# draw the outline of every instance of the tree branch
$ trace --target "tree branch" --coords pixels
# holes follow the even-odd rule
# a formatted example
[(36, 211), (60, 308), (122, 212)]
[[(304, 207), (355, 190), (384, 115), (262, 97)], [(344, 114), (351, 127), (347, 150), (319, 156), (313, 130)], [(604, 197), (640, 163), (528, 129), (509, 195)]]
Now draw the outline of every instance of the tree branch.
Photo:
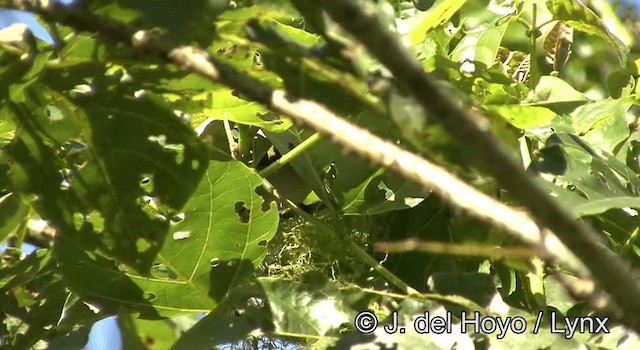
[(483, 116), (463, 109), (450, 96), (443, 92), (401, 43), (397, 36), (385, 27), (379, 19), (373, 6), (362, 6), (360, 1), (344, 0), (337, 0), (329, 2), (319, 2), (334, 20), (366, 46), (370, 53), (389, 69), (398, 82), (407, 86), (415, 99), (433, 116), (433, 120), (443, 125), (460, 143), (473, 158), (481, 161), (500, 184), (529, 209), (539, 223), (551, 229), (570, 250), (586, 265), (601, 288), (611, 295), (612, 300), (619, 306), (623, 308), (626, 315), (634, 319), (637, 328), (640, 315), (640, 301), (637, 297), (640, 292), (640, 286), (633, 277), (630, 266), (608, 249), (603, 240), (594, 229), (581, 221), (576, 221), (568, 211), (545, 192), (522, 168), (508, 152), (507, 148), (490, 132), (489, 123)]
[(443, 125), (460, 143), (468, 153), (489, 171), (504, 188), (529, 209), (540, 224), (551, 229), (564, 244), (586, 265), (601, 288), (610, 294), (611, 298), (630, 318), (634, 319), (637, 329), (640, 319), (640, 285), (633, 277), (630, 266), (610, 251), (606, 246), (603, 239), (589, 226), (583, 222), (575, 220), (567, 210), (551, 197), (530, 177), (508, 152), (506, 147), (490, 132), (489, 122), (481, 115), (464, 109), (446, 93), (440, 89), (432, 77), (426, 73), (417, 61), (401, 43), (398, 37), (387, 28), (379, 18), (373, 6), (352, 0), (335, 0), (330, 2), (318, 2), (335, 21), (365, 45), (371, 54), (389, 69), (397, 81), (406, 86), (411, 94), (433, 118), (433, 120)]

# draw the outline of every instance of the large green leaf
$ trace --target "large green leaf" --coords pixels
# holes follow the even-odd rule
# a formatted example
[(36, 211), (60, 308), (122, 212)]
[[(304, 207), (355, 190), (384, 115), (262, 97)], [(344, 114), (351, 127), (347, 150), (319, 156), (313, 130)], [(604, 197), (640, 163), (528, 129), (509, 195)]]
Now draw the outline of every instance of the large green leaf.
[(557, 113), (570, 113), (576, 108), (588, 102), (588, 99), (580, 92), (576, 90), (569, 84), (565, 81), (557, 77), (551, 76), (542, 76), (534, 90), (522, 103), (526, 105), (545, 107), (550, 109)]
[(572, 210), (578, 216), (592, 215), (602, 213), (610, 209), (619, 208), (640, 208), (640, 197), (623, 196), (625, 197), (611, 197), (602, 199), (592, 200), (586, 203), (573, 207)]
[[(77, 226), (64, 232), (74, 236), (84, 221), (101, 220), (101, 227), (96, 226), (91, 234), (96, 236), (76, 240), (87, 249), (116, 258), (121, 262), (141, 271), (148, 270), (161, 246), (168, 229), (168, 224), (159, 218), (145, 202), (145, 197), (154, 198), (163, 209), (180, 207), (192, 192), (205, 169), (206, 150), (189, 125), (177, 117), (172, 107), (156, 95), (142, 90), (113, 74), (103, 64), (87, 64), (92, 50), (81, 45), (68, 49), (61, 61), (45, 66), (42, 62), (37, 71), (26, 71), (21, 84), (10, 85), (9, 95), (21, 95), (20, 99), (15, 98), (4, 108), (23, 132), (9, 148), (8, 156), (14, 158), (9, 173), (19, 195), (38, 194), (34, 207), (58, 229)], [(92, 47), (97, 44), (83, 37), (76, 42)], [(33, 60), (47, 63), (48, 53), (42, 53)], [(149, 186), (144, 186), (143, 182), (150, 182)]]
[[(258, 193), (263, 180), (253, 171), (238, 161), (211, 161), (205, 175), (189, 200), (174, 216), (170, 234), (152, 267), (150, 276), (144, 276), (131, 271), (123, 271), (111, 262), (84, 253), (71, 246), (72, 242), (63, 242), (62, 254), (67, 254), (75, 260), (66, 262), (62, 269), (75, 281), (75, 287), (87, 297), (96, 300), (106, 306), (126, 305), (146, 318), (175, 315), (186, 312), (207, 312), (215, 308), (227, 295), (229, 289), (250, 278), (266, 254), (266, 245), (276, 231), (278, 224), (278, 214), (275, 203), (266, 201)], [(110, 281), (106, 285), (97, 281)]]
[(615, 147), (627, 138), (630, 134), (625, 115), (627, 111), (631, 106), (631, 103), (624, 98), (616, 99), (609, 99), (587, 104), (576, 110), (572, 115), (572, 122), (574, 129), (574, 133), (579, 135), (591, 145), (610, 153), (614, 153)]
[[(599, 214), (614, 208), (637, 207), (639, 203), (637, 198), (640, 188), (640, 177), (624, 164), (610, 154), (595, 151), (591, 146), (574, 135), (558, 133), (550, 137), (545, 148), (541, 149), (532, 162), (531, 169), (544, 173), (556, 175), (556, 181), (562, 188), (556, 186), (555, 195), (559, 200), (564, 201), (576, 216), (592, 215)], [(568, 194), (578, 194), (583, 200), (577, 200)]]

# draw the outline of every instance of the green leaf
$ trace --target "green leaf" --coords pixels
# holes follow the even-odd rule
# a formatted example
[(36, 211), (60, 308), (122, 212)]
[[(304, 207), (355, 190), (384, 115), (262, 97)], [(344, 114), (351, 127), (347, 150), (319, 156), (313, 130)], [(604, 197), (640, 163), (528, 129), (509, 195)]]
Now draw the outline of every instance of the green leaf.
[(489, 105), (484, 107), (488, 112), (497, 116), (505, 120), (512, 125), (520, 129), (528, 129), (540, 126), (552, 120), (556, 117), (556, 113), (544, 107), (519, 105)]
[[(532, 161), (531, 169), (549, 174), (554, 174), (557, 178), (556, 182), (565, 188), (556, 187), (557, 197), (567, 205), (577, 217), (603, 213), (612, 208), (637, 207), (637, 197), (640, 186), (640, 179), (637, 174), (613, 156), (602, 152), (596, 152), (587, 143), (572, 135), (558, 133), (547, 139), (547, 146), (539, 151)], [(572, 199), (565, 192), (586, 197), (589, 201)], [(575, 190), (569, 191), (569, 184), (575, 186)]]
[(407, 35), (410, 41), (412, 48), (424, 41), (428, 32), (445, 22), (450, 20), (455, 13), (466, 3), (466, 0), (438, 0), (430, 7), (428, 11), (420, 13), (414, 17), (412, 27)]
[[(556, 132), (568, 133), (577, 135), (592, 146), (611, 154), (615, 154), (618, 150), (618, 146), (626, 140), (630, 136), (629, 126), (627, 125), (626, 114), (632, 104), (627, 97), (624, 96), (618, 99), (609, 99), (587, 103), (576, 109), (569, 116), (565, 115), (560, 115), (546, 124), (542, 125), (531, 126), (529, 131), (542, 139)], [(540, 129), (534, 130), (537, 126)]]
[(631, 104), (624, 97), (619, 99), (608, 99), (587, 104), (576, 110), (572, 115), (572, 122), (575, 132), (591, 145), (610, 153), (614, 153), (615, 147), (627, 138), (630, 134), (625, 115)]
[[(281, 118), (277, 118), (258, 103), (244, 100), (234, 95), (234, 91), (226, 87), (220, 87), (205, 94), (210, 97), (205, 100), (205, 107), (198, 112), (194, 114), (193, 125), (196, 126), (205, 121), (206, 117), (222, 120), (227, 120), (246, 125), (251, 125), (259, 127), (266, 131), (277, 133), (288, 129), (292, 124), (292, 120)], [(200, 100), (203, 96), (195, 96), (194, 100)]]
[(257, 329), (268, 332), (273, 330), (270, 313), (265, 304), (264, 294), (258, 285), (249, 285), (235, 288), (219, 306), (180, 336), (178, 340), (170, 349), (175, 350), (207, 349), (222, 344), (233, 344), (245, 339), (251, 332)]
[(150, 27), (159, 27), (178, 40), (183, 40), (186, 35), (194, 32), (211, 23), (210, 19), (225, 10), (229, 4), (229, 0), (195, 0), (176, 2), (168, 0), (121, 0), (116, 3), (105, 1), (98, 1), (94, 0), (88, 4), (93, 12), (98, 12), (104, 15), (121, 20), (125, 17), (129, 21), (141, 22)]
[(570, 84), (559, 78), (552, 76), (542, 76), (534, 90), (522, 103), (526, 105), (545, 107), (550, 109), (557, 113), (570, 113), (576, 108), (590, 101), (580, 92), (574, 89)]
[(350, 190), (344, 194), (343, 205), (343, 211), (345, 215), (373, 215), (383, 213), (389, 211), (411, 208), (421, 203), (426, 195), (425, 191), (417, 186), (407, 182), (392, 174), (379, 169), (363, 182)]
[(5, 266), (0, 272), (0, 290), (6, 291), (17, 287), (26, 285), (45, 271), (51, 259), (51, 253), (49, 249), (39, 249), (30, 254), (25, 258), (10, 266)]
[(168, 228), (167, 223), (153, 213), (153, 208), (145, 205), (145, 198), (153, 198), (163, 205), (176, 209), (186, 201), (206, 168), (204, 149), (191, 129), (175, 116), (170, 107), (151, 94), (137, 98), (104, 93), (99, 95), (99, 99), (87, 98), (78, 100), (78, 104), (85, 111), (91, 131), (91, 138), (80, 140), (86, 145), (90, 161), (77, 171), (77, 176), (69, 178), (70, 185), (86, 201), (81, 214), (87, 216), (94, 208), (104, 220), (104, 232), (99, 236), (114, 256), (142, 271), (148, 269), (160, 249)]
[[(70, 242), (64, 242), (60, 253), (70, 255), (62, 269), (75, 281), (74, 286), (86, 296), (97, 300), (105, 306), (127, 305), (132, 311), (139, 312), (143, 318), (169, 317), (188, 312), (206, 312), (215, 308), (227, 295), (230, 289), (250, 278), (266, 254), (266, 245), (276, 231), (278, 224), (278, 214), (275, 203), (266, 201), (258, 194), (262, 180), (254, 171), (237, 161), (211, 161), (206, 174), (189, 200), (173, 217), (170, 234), (151, 269), (151, 276), (144, 276), (131, 271), (123, 271), (110, 262), (73, 249)], [(109, 281), (108, 285), (98, 281)]]
[(180, 212), (186, 217), (171, 228), (172, 239), (167, 241), (160, 255), (167, 268), (197, 286), (207, 286), (210, 295), (217, 303), (226, 295), (229, 289), (251, 276), (251, 269), (257, 268), (266, 255), (266, 244), (275, 234), (278, 224), (278, 215), (276, 204), (260, 196), (262, 180), (255, 172), (237, 161), (228, 162), (212, 161), (206, 175), (194, 194)]

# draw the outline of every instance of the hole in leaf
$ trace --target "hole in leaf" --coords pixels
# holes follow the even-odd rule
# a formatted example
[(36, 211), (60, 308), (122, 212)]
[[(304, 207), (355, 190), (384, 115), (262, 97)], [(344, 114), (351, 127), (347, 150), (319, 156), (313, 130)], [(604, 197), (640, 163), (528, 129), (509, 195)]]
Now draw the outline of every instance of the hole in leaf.
[(85, 216), (85, 221), (91, 224), (93, 228), (94, 231), (98, 233), (102, 232), (104, 229), (104, 219), (102, 215), (99, 211), (93, 210), (90, 213)]
[(139, 253), (143, 253), (145, 252), (152, 247), (152, 244), (146, 239), (141, 237), (136, 240), (136, 249)]
[(72, 170), (68, 169), (62, 169), (60, 172), (61, 177), (60, 188), (62, 190), (67, 190), (69, 189), (71, 185), (69, 181), (71, 176), (72, 176), (76, 173)]
[(387, 187), (385, 183), (381, 181), (378, 185), (379, 192), (381, 195), (383, 199), (390, 201), (395, 201), (395, 194), (393, 190)]
[(245, 224), (249, 222), (251, 213), (250, 209), (246, 208), (245, 203), (241, 201), (239, 201), (235, 203), (234, 210), (238, 216), (241, 222)]
[(260, 308), (264, 306), (264, 299), (260, 297), (251, 297), (247, 300), (247, 304), (249, 307)]
[(227, 266), (232, 267), (233, 267), (237, 264), (237, 260), (230, 260), (227, 262)]
[(155, 341), (152, 337), (148, 336), (147, 335), (144, 339), (144, 347), (148, 349), (152, 348), (155, 343)]
[(153, 175), (151, 174), (143, 174), (140, 182), (140, 186), (145, 192), (149, 194), (152, 193), (153, 189)]
[(46, 109), (46, 114), (49, 120), (53, 122), (55, 121), (59, 121), (65, 118), (62, 112), (59, 108), (52, 106), (48, 106)]
[(232, 309), (231, 315), (235, 317), (240, 317), (244, 315), (245, 314), (245, 310), (241, 308), (237, 308), (233, 310)]
[(211, 258), (210, 264), (211, 262), (211, 267), (214, 268), (218, 267), (220, 264), (220, 259), (218, 258), (213, 258), (212, 260)]
[(265, 247), (267, 246), (267, 242), (266, 240), (262, 240), (258, 242), (258, 246), (261, 247)]
[(185, 218), (186, 217), (184, 213), (180, 213), (178, 214), (173, 216), (170, 220), (171, 220), (171, 224), (176, 224), (183, 221)]
[(162, 134), (160, 135), (151, 135), (147, 138), (150, 142), (155, 143), (161, 146), (165, 151), (174, 152), (176, 155), (176, 163), (181, 165), (184, 160), (184, 154), (185, 146), (182, 144), (175, 144), (167, 143), (167, 139), (166, 135)]
[(183, 240), (191, 237), (191, 235), (190, 231), (175, 231), (172, 236), (174, 240)]
[(269, 193), (267, 191), (264, 187), (260, 186), (256, 187), (256, 188), (254, 192), (263, 199), (261, 206), (261, 210), (263, 213), (269, 211), (271, 208), (271, 203), (276, 201), (275, 197)]
[(148, 292), (144, 292), (143, 296), (145, 300), (146, 300), (151, 302), (157, 299), (157, 297), (154, 293)]

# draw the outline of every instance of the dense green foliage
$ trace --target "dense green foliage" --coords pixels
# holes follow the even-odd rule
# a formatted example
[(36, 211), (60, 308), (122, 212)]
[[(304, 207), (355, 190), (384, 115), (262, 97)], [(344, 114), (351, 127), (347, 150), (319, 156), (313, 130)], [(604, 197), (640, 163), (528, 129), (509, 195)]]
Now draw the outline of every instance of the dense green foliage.
[[(400, 349), (501, 348), (637, 348), (640, 340), (631, 326), (589, 303), (592, 294), (570, 296), (565, 287), (575, 278), (496, 228), (471, 218), (429, 191), (334, 145), (330, 137), (319, 138), (310, 130), (252, 100), (247, 93), (210, 80), (109, 34), (88, 32), (85, 24), (65, 18), (65, 9), (38, 17), (57, 42), (3, 41), (0, 50), (0, 240), (7, 244), (0, 271), (1, 345), (13, 349), (82, 349), (93, 322), (116, 314), (126, 349), (207, 349), (226, 344), (267, 347), (272, 339), (291, 341), (304, 347), (376, 349), (396, 343)], [(492, 130), (550, 194), (601, 233), (611, 251), (635, 267), (640, 266), (639, 236), (640, 178), (638, 119), (640, 57), (633, 26), (614, 16), (615, 7), (603, 1), (590, 1), (591, 8), (576, 0), (458, 0), (370, 1), (430, 74), (465, 107), (489, 117)], [(462, 143), (428, 120), (420, 106), (373, 56), (310, 0), (272, 1), (92, 1), (82, 1), (68, 11), (99, 15), (106, 29), (110, 22), (147, 30), (176, 42), (199, 46), (219, 63), (298, 98), (312, 100), (373, 133), (439, 163), (489, 195), (513, 206), (519, 205), (459, 148)], [(460, 311), (526, 319), (526, 332), (488, 333), (418, 334), (411, 330), (416, 314), (442, 315), (450, 311), (458, 330)], [(554, 334), (550, 317), (607, 316), (610, 334)], [(369, 309), (382, 322), (376, 332), (365, 336), (353, 328), (356, 314)], [(407, 333), (385, 334), (381, 325), (396, 312)], [(25, 241), (40, 246), (32, 255), (20, 252)], [(404, 242), (386, 250), (380, 242)], [(536, 335), (532, 331), (539, 316), (543, 320)], [(406, 294), (405, 283), (417, 293)]]

